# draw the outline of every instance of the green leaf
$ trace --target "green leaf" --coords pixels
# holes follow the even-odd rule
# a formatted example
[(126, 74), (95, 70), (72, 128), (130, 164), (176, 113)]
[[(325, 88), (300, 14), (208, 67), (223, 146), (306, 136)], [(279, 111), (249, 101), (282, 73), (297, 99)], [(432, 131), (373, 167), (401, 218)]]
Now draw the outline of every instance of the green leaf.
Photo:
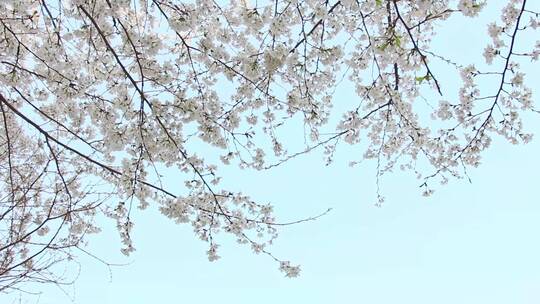
[(415, 76), (415, 80), (419, 83), (422, 83), (424, 80), (429, 81), (431, 77), (430, 76), (429, 74), (424, 75), (426, 76), (416, 77)]
[(394, 42), (397, 47), (401, 47), (401, 36), (397, 35), (396, 35), (394, 39)]
[(422, 83), (426, 78), (426, 76), (421, 76), (423, 77), (415, 77), (415, 79), (418, 83)]
[(387, 48), (389, 44), (390, 43), (386, 42), (385, 43), (377, 47), (379, 50), (384, 51), (385, 51), (386, 47)]

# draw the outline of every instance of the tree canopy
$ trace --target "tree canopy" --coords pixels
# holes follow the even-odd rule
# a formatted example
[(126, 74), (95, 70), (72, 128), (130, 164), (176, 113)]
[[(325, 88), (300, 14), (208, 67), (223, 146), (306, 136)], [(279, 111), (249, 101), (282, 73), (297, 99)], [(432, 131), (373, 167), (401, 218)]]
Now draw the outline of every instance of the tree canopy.
[[(458, 14), (473, 18), (489, 5), (488, 1), (462, 0), (336, 0), (225, 1), (209, 0), (181, 1), (172, 0), (0, 0), (0, 291), (7, 291), (26, 282), (57, 282), (61, 279), (53, 266), (71, 259), (86, 246), (86, 235), (101, 232), (95, 218), (103, 215), (116, 221), (124, 255), (132, 252), (132, 212), (154, 206), (175, 222), (192, 226), (195, 236), (208, 244), (208, 260), (218, 260), (219, 233), (229, 233), (256, 253), (263, 253), (274, 259), (287, 277), (298, 276), (300, 267), (271, 253), (269, 246), (277, 236), (279, 227), (317, 218), (316, 216), (285, 224), (274, 218), (272, 204), (253, 201), (248, 195), (221, 187), (219, 169), (229, 164), (252, 170), (267, 170), (316, 149), (324, 149), (326, 164), (331, 162), (335, 151), (342, 145), (364, 145), (364, 154), (350, 163), (372, 158), (377, 164), (377, 186), (381, 175), (396, 168), (415, 172), (425, 196), (431, 194), (434, 184), (466, 176), (468, 167), (476, 167), (495, 136), (501, 136), (513, 144), (530, 142), (532, 135), (523, 128), (522, 114), (535, 111), (531, 88), (526, 86), (524, 67), (539, 60), (540, 41), (519, 40), (526, 32), (537, 30), (540, 20), (534, 1), (508, 0), (497, 19), (486, 27), (490, 42), (483, 50), (484, 62), (454, 62), (450, 56), (432, 47), (432, 42), (449, 17)], [(335, 93), (345, 81), (353, 86), (358, 97), (337, 114)], [(297, 124), (303, 128), (295, 143), (283, 139), (282, 125)], [(440, 75), (454, 75), (462, 83), (456, 95), (447, 91)], [(170, 188), (162, 179), (173, 171), (177, 186)], [(380, 204), (385, 196), (377, 190)]]

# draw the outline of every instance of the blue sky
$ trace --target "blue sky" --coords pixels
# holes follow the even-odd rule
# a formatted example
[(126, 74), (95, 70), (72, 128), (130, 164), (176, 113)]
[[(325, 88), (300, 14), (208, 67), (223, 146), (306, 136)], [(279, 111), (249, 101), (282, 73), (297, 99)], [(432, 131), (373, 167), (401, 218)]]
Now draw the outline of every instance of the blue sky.
[[(536, 139), (526, 146), (513, 146), (498, 139), (485, 154), (481, 167), (468, 171), (473, 183), (463, 180), (453, 180), (429, 198), (422, 197), (416, 180), (412, 174), (397, 171), (382, 178), (382, 192), (387, 196), (383, 207), (375, 207), (375, 164), (368, 161), (355, 168), (348, 167), (347, 162), (361, 152), (353, 147), (340, 150), (333, 165), (324, 167), (320, 152), (301, 157), (267, 172), (255, 172), (227, 169), (227, 184), (249, 194), (255, 199), (275, 203), (277, 216), (285, 221), (311, 216), (333, 207), (332, 212), (316, 221), (285, 227), (271, 250), (278, 256), (302, 265), (301, 277), (294, 279), (284, 278), (273, 261), (264, 256), (258, 256), (227, 238), (222, 241), (220, 261), (209, 263), (205, 254), (208, 246), (194, 238), (190, 227), (176, 225), (153, 210), (140, 214), (134, 232), (136, 251), (127, 261), (130, 265), (113, 268), (111, 281), (107, 268), (88, 257), (82, 256), (80, 277), (74, 286), (65, 288), (67, 295), (58, 288), (38, 286), (44, 293), (37, 296), (13, 294), (0, 296), (0, 303), (24, 303), (56, 304), (125, 303), (133, 304), (146, 303), (336, 303), (405, 304), (540, 303), (540, 210), (539, 163), (540, 142)], [(480, 56), (471, 58), (475, 44), (479, 46), (486, 42), (485, 29), (471, 30), (479, 20), (454, 19), (442, 40), (435, 41), (440, 45), (467, 45), (451, 51), (455, 59), (479, 60)], [(127, 262), (118, 252), (118, 240), (115, 233), (93, 237), (92, 252), (113, 262)], [(529, 115), (526, 121), (530, 132), (540, 134), (539, 115)], [(336, 98), (352, 98), (340, 91)], [(447, 83), (452, 79), (441, 76), (440, 82)], [(493, 16), (494, 11), (486, 11), (483, 17)]]

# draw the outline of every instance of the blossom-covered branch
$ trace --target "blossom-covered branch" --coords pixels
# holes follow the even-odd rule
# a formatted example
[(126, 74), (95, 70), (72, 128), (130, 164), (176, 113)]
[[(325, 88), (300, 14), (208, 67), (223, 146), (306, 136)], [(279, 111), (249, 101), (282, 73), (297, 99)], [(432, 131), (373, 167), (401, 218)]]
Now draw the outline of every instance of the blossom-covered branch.
[[(220, 233), (231, 234), (240, 243), (275, 260), (286, 276), (297, 276), (301, 268), (273, 255), (269, 247), (277, 236), (277, 227), (317, 219), (318, 215), (282, 224), (274, 218), (272, 204), (257, 202), (241, 192), (223, 186), (219, 168), (230, 165), (253, 170), (268, 170), (320, 148), (324, 150), (327, 165), (340, 145), (366, 143), (364, 153), (351, 164), (373, 158), (377, 163), (376, 183), (380, 204), (385, 198), (379, 190), (381, 176), (395, 168), (416, 172), (425, 195), (433, 191), (432, 182), (466, 175), (466, 167), (477, 166), (492, 137), (499, 134), (513, 143), (528, 142), (532, 136), (523, 129), (522, 114), (536, 109), (521, 66), (539, 60), (540, 42), (524, 43), (519, 37), (539, 27), (539, 14), (531, 1), (511, 0), (503, 8), (500, 21), (487, 25), (491, 42), (484, 50), (485, 63), (458, 62), (431, 44), (438, 26), (444, 26), (451, 16), (475, 17), (489, 4), (485, 1), (465, 0), (408, 1), (392, 0), (198, 1), (154, 0), (9, 0), (0, 2), (0, 288), (5, 291), (27, 281), (60, 282), (54, 266), (75, 257), (73, 250), (84, 250), (87, 235), (101, 231), (96, 222), (102, 215), (115, 220), (125, 255), (133, 253), (133, 214), (151, 206), (159, 209), (165, 217), (192, 227), (196, 236), (208, 244), (208, 259), (217, 260)], [(345, 103), (334, 94), (343, 81), (355, 88), (356, 98)], [(462, 85), (457, 95), (449, 92), (441, 75), (461, 75)], [(304, 126), (295, 143), (285, 141), (284, 129), (299, 123)], [(173, 172), (175, 185), (162, 177)], [(418, 107), (418, 100), (425, 100), (429, 107)]]

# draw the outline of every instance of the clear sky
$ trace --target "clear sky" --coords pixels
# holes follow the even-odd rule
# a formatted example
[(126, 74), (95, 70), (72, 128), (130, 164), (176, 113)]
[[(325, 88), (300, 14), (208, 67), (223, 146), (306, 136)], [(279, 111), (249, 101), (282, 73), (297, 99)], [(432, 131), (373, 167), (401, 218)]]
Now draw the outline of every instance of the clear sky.
[[(485, 155), (480, 168), (468, 171), (473, 183), (463, 180), (453, 180), (429, 198), (423, 198), (413, 174), (397, 172), (383, 177), (382, 192), (387, 196), (383, 207), (375, 207), (375, 166), (369, 162), (350, 169), (346, 163), (359, 152), (353, 148), (341, 150), (332, 166), (324, 167), (320, 152), (304, 156), (268, 172), (255, 172), (227, 169), (228, 184), (250, 195), (256, 200), (273, 202), (279, 219), (286, 221), (315, 215), (329, 208), (334, 210), (319, 220), (283, 228), (272, 251), (278, 256), (302, 265), (301, 277), (293, 279), (284, 278), (273, 261), (265, 256), (257, 256), (226, 238), (222, 243), (219, 261), (210, 263), (205, 254), (207, 245), (195, 239), (190, 226), (177, 225), (151, 210), (140, 215), (133, 232), (137, 251), (128, 259), (129, 265), (113, 268), (111, 281), (107, 268), (88, 257), (81, 257), (81, 274), (73, 287), (65, 287), (66, 295), (57, 287), (39, 287), (45, 293), (35, 296), (16, 293), (0, 296), (0, 303), (80, 304), (203, 303), (270, 304), (283, 303), (456, 304), (499, 303), (525, 304), (540, 303), (540, 163), (539, 158), (540, 142), (537, 138), (525, 146), (514, 146), (497, 139)], [(477, 60), (468, 56), (474, 44), (483, 45), (487, 36), (484, 28), (475, 28), (476, 20), (454, 19), (448, 33), (436, 43), (455, 47), (455, 60)], [(120, 254), (116, 233), (93, 237), (92, 252), (113, 262), (127, 262)], [(540, 136), (540, 116), (531, 115), (526, 121), (528, 129)], [(335, 99), (352, 98), (340, 91)], [(493, 16), (493, 11), (486, 11), (483, 17)], [(540, 93), (536, 88), (536, 101)]]

